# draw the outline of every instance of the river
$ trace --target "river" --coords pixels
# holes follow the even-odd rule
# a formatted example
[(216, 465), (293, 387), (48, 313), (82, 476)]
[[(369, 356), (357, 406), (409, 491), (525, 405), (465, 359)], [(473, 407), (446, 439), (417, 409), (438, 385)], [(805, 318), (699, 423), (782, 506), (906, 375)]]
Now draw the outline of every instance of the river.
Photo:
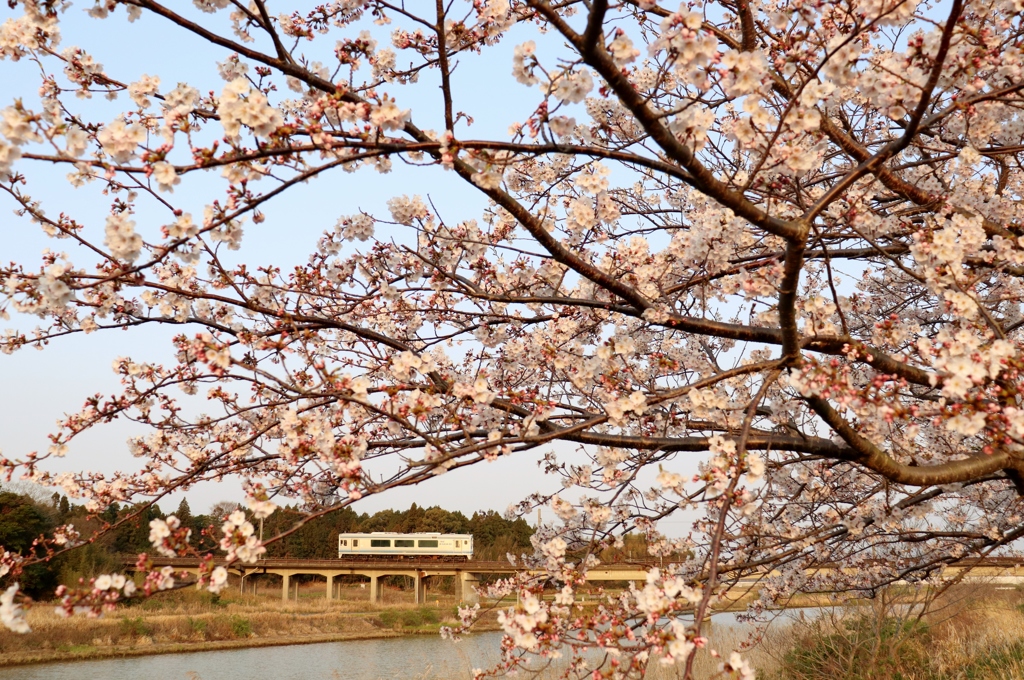
[[(501, 633), (487, 632), (466, 636), (460, 643), (452, 643), (431, 635), (298, 645), (183, 653), (100, 660), (50, 663), (0, 669), (0, 679), (9, 680), (197, 680), (457, 680), (470, 677), (472, 668), (488, 667), (496, 661)], [(712, 630), (736, 627), (735, 615), (722, 612), (714, 616)]]

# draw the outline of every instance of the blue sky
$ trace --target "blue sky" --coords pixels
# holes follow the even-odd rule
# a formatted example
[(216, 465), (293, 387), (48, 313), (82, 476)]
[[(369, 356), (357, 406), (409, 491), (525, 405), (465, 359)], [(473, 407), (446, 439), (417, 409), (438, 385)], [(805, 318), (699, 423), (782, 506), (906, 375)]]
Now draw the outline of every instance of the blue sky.
[[(23, 350), (13, 355), (0, 355), (0, 451), (11, 458), (48, 445), (46, 437), (62, 414), (78, 409), (86, 396), (97, 392), (114, 393), (119, 387), (110, 365), (116, 357), (129, 355), (140, 360), (169, 361), (170, 337), (181, 328), (153, 328), (79, 336), (53, 343), (46, 351)], [(485, 202), (440, 170), (407, 168), (396, 162), (393, 172), (385, 177), (367, 169), (353, 174), (337, 172), (292, 190), (268, 205), (263, 225), (248, 224), (240, 258), (251, 265), (274, 264), (285, 268), (305, 262), (323, 231), (332, 227), (339, 216), (363, 210), (387, 216), (386, 201), (397, 193), (428, 195), (450, 221), (479, 216)], [(229, 54), (193, 38), (154, 16), (129, 25), (121, 11), (103, 22), (87, 17), (84, 4), (72, 7), (62, 22), (62, 47), (84, 47), (116, 79), (129, 83), (144, 74), (160, 76), (163, 90), (182, 80), (202, 90), (218, 91), (224, 86), (215, 65)], [(461, 474), (445, 475), (415, 489), (361, 501), (356, 509), (370, 511), (384, 507), (404, 507), (413, 501), (471, 512), (478, 509), (502, 509), (537, 489), (536, 454), (529, 454), (483, 466)], [(482, 57), (465, 58), (454, 75), (458, 103), (473, 106), (474, 126), (462, 134), (503, 138), (510, 122), (525, 118), (537, 99), (509, 78), (494, 78), (511, 70), (511, 42)], [(76, 191), (63, 179), (68, 170), (21, 163), (17, 168), (29, 174), (29, 192), (43, 203), (49, 215), (65, 212), (84, 222), (93, 234), (101, 234), (110, 199), (100, 194), (97, 182)], [(16, 204), (8, 196), (0, 196), (0, 260), (36, 265), (43, 249), (66, 250), (73, 262), (85, 264), (93, 260), (70, 243), (48, 240), (28, 221), (11, 215)], [(87, 467), (107, 472), (135, 463), (125, 452), (125, 438), (142, 429), (129, 423), (115, 423), (84, 434), (61, 463), (72, 469)], [(37, 100), (38, 67), (29, 61), (0, 63), (0, 108), (21, 97), (29, 107)], [(415, 87), (395, 88), (401, 107), (415, 109), (417, 124), (427, 128), (443, 129), (437, 105), (436, 84), (427, 76)], [(175, 190), (174, 201), (201, 215), (203, 203), (220, 196), (225, 183), (212, 173), (187, 179)], [(242, 498), (236, 483), (206, 484), (188, 493), (193, 508), (203, 509), (220, 500)], [(117, 102), (69, 100), (101, 120), (110, 120), (130, 103), (124, 95)], [(151, 206), (149, 213), (139, 210), (139, 230), (152, 234), (169, 219)], [(32, 328), (34, 319), (12, 318), (14, 326)], [(377, 237), (408, 238), (406, 233), (386, 234), (378, 224)], [(174, 509), (180, 495), (162, 503), (164, 510)], [(0, 23), (13, 13), (4, 6), (0, 11)], [(333, 46), (333, 36), (325, 37), (320, 48)], [(386, 42), (386, 31), (376, 37)]]

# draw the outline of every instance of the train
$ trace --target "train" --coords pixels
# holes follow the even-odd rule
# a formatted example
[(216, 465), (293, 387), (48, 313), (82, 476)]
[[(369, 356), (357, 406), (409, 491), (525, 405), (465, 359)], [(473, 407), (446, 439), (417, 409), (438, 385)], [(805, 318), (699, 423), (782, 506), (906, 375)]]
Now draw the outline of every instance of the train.
[(338, 537), (338, 559), (404, 560), (415, 559), (424, 559), (440, 561), (470, 561), (473, 555), (473, 536), (469, 534), (413, 533), (400, 533), (375, 532), (371, 533), (341, 533)]

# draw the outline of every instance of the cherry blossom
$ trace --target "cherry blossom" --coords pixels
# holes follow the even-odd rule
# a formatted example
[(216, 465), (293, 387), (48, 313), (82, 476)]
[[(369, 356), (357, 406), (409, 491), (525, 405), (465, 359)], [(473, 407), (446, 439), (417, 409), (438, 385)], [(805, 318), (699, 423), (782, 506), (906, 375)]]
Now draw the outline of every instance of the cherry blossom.
[[(164, 327), (164, 353), (147, 347), (113, 362), (117, 393), (90, 394), (52, 430), (46, 449), (0, 457), (4, 474), (58, 487), (97, 514), (114, 503), (144, 504), (208, 481), (238, 480), (246, 501), (222, 520), (215, 553), (198, 555), (173, 517), (151, 523), (152, 553), (196, 559), (199, 579), (139, 561), (139, 585), (108, 574), (61, 593), (61, 612), (98, 615), (122, 600), (182, 587), (223, 588), (228, 561), (252, 562), (266, 550), (253, 525), (283, 504), (300, 505), (310, 521), (371, 496), (506, 457), (549, 478), (509, 511), (525, 515), (546, 508), (531, 554), (513, 556), (523, 572), (483, 589), (483, 596), (519, 598), (500, 613), (505, 639), (497, 672), (534, 670), (560, 656), (570, 677), (639, 678), (651, 664), (679, 663), (688, 679), (699, 656), (712, 654), (703, 622), (739, 580), (759, 582), (752, 621), (799, 592), (865, 598), (891, 582), (932, 582), (944, 564), (1011, 551), (1024, 532), (1024, 215), (1022, 207), (1024, 28), (1015, 2), (734, 3), (458, 1), (442, 6), (339, 0), (304, 8), (199, 0), (184, 9), (150, 0), (103, 0), (72, 16), (64, 4), (21, 0), (0, 26), (0, 60), (39, 63), (40, 82), (0, 103), (0, 195), (42, 254), (0, 265), (0, 351), (76, 352), (76, 335)], [(93, 55), (120, 30), (144, 31), (156, 19), (170, 40), (202, 41), (216, 54), (206, 68), (170, 69), (151, 53), (129, 66)], [(138, 425), (127, 445), (134, 464), (115, 472), (94, 471), (78, 440), (118, 419)], [(649, 568), (647, 581), (581, 608), (590, 570), (629, 554)], [(286, 264), (252, 256), (248, 236), (305, 242), (308, 255)], [(57, 177), (102, 208), (80, 215), (43, 186)], [(39, 541), (37, 553), (70, 551), (88, 539), (71, 528)], [(750, 678), (750, 664), (730, 650), (714, 650), (724, 676)], [(38, 557), (0, 550), (0, 574), (12, 580)], [(62, 26), (87, 19), (93, 44), (62, 45)], [(17, 627), (23, 596), (7, 591), (3, 620)], [(463, 67), (479, 63), (494, 77), (470, 82)], [(456, 638), (481, 611), (465, 607)], [(305, 196), (300, 220), (286, 198)], [(595, 677), (591, 653), (607, 659)], [(495, 106), (492, 91), (516, 105)]]
[(0, 622), (8, 629), (17, 633), (26, 633), (30, 632), (30, 628), (25, 618), (25, 610), (15, 599), (19, 590), (19, 584), (15, 583), (8, 587), (0, 597)]

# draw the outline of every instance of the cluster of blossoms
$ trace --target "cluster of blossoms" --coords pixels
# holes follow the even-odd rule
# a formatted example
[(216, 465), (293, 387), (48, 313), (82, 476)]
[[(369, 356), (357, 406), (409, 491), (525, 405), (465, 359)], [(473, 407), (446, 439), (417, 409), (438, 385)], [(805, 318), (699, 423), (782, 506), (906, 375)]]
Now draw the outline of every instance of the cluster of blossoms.
[[(122, 574), (102, 574), (90, 580), (88, 586), (76, 588), (58, 587), (56, 594), (61, 603), (54, 609), (57, 615), (64, 617), (80, 614), (97, 618), (107, 611), (113, 611), (119, 601), (136, 595), (140, 589), (134, 580)], [(151, 573), (146, 579), (141, 591), (148, 593), (158, 589), (170, 589), (174, 583), (168, 566), (166, 574)]]
[(138, 258), (141, 252), (143, 242), (141, 237), (135, 230), (136, 223), (123, 213), (109, 215), (106, 222), (105, 238), (104, 242), (114, 257), (131, 262)]
[(254, 563), (260, 556), (266, 552), (266, 548), (262, 545), (258, 536), (254, 535), (254, 527), (247, 519), (245, 513), (240, 510), (236, 510), (226, 517), (222, 527), (222, 537), (220, 541), (220, 548), (226, 552), (229, 562), (237, 559), (244, 563)]
[(638, 589), (632, 584), (630, 592), (635, 601), (637, 610), (645, 615), (648, 621), (653, 623), (663, 616), (677, 609), (681, 603), (692, 605), (700, 602), (704, 596), (700, 588), (693, 587), (683, 577), (668, 575), (663, 575), (660, 569), (656, 568), (649, 571), (643, 589)]
[(548, 612), (545, 603), (531, 592), (526, 591), (519, 594), (519, 602), (512, 612), (502, 611), (498, 613), (498, 621), (505, 633), (511, 636), (516, 646), (526, 650), (534, 650), (538, 644), (537, 630), (545, 625), (548, 620)]
[(15, 599), (19, 590), (19, 584), (14, 583), (4, 591), (0, 598), (0, 622), (8, 629), (17, 633), (26, 633), (30, 632), (30, 628), (25, 618), (25, 610)]
[(267, 137), (283, 124), (283, 118), (279, 110), (271, 105), (264, 93), (254, 89), (246, 78), (240, 77), (233, 80), (226, 85), (219, 99), (218, 113), (226, 135), (237, 138), (243, 125), (251, 129), (256, 136)]
[(31, 114), (21, 105), (13, 107), (6, 107), (0, 111), (0, 179), (5, 178), (9, 173), (14, 162), (20, 158), (21, 154), (20, 147), (28, 143), (40, 141), (40, 138), (34, 127)]
[(155, 519), (150, 522), (149, 541), (157, 552), (168, 557), (176, 557), (181, 553), (188, 550), (192, 530), (181, 526), (180, 520), (172, 514), (165, 519)]
[(228, 574), (227, 570), (221, 566), (216, 566), (210, 574), (208, 590), (213, 593), (219, 593), (227, 586)]
[(124, 120), (118, 119), (104, 126), (98, 134), (97, 138), (105, 152), (117, 163), (126, 163), (134, 157), (140, 144), (144, 143), (146, 136), (146, 129), (140, 124), (127, 124)]
[(110, 591), (108, 590), (122, 591), (125, 597), (131, 597), (134, 593), (136, 589), (136, 585), (134, 581), (127, 579), (123, 574), (114, 574), (112, 575), (101, 575), (94, 578), (93, 583), (94, 589), (100, 591)]
[(151, 572), (146, 580), (146, 585), (157, 590), (169, 590), (175, 587), (174, 568), (169, 566), (165, 566), (158, 572)]

